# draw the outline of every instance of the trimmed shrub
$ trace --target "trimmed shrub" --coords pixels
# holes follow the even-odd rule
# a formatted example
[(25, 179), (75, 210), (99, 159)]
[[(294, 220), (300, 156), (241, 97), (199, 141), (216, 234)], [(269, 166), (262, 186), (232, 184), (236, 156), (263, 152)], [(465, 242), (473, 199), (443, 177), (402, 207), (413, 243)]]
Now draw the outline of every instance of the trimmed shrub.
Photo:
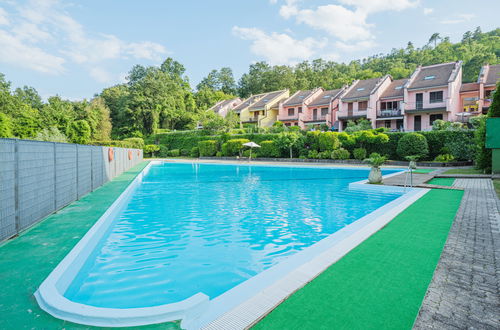
[(186, 149), (181, 149), (180, 152), (181, 156), (186, 156), (186, 157), (190, 155), (190, 150)]
[(441, 154), (443, 155), (438, 155), (434, 160), (438, 162), (449, 162), (454, 160), (455, 159), (453, 155), (449, 154)]
[(157, 145), (152, 144), (150, 145), (145, 145), (143, 151), (146, 154), (154, 157), (154, 153), (160, 150), (160, 147)]
[(474, 159), (476, 168), (479, 169), (484, 170), (485, 173), (491, 173), (492, 167), (492, 149), (485, 148), (486, 138), (486, 117), (482, 117), (482, 118), (478, 120), (477, 127), (474, 138), (475, 144), (475, 157)]
[(310, 150), (308, 153), (307, 158), (312, 159), (318, 159), (319, 157), (319, 152), (316, 150)]
[(342, 133), (337, 133), (337, 137), (339, 140), (340, 144), (342, 148), (349, 149), (355, 146), (356, 143), (356, 139), (351, 135), (345, 132), (340, 132)]
[(160, 145), (159, 148), (158, 157), (168, 157), (169, 150), (168, 149), (166, 146)]
[(191, 149), (190, 156), (194, 158), (198, 158), (200, 156), (199, 147), (194, 147)]
[(332, 159), (341, 160), (346, 160), (350, 158), (350, 153), (348, 150), (341, 148), (336, 150), (335, 150), (331, 153), (331, 157)]
[(174, 157), (179, 157), (180, 155), (180, 150), (178, 149), (174, 149), (169, 151), (169, 156)]
[[(470, 143), (466, 143), (465, 144), (463, 140), (459, 140), (455, 141), (451, 141), (447, 142), (445, 148), (443, 149), (447, 149), (452, 156), (456, 159), (461, 160), (472, 160), (474, 157), (474, 145)], [(469, 141), (464, 141), (467, 142)]]
[(310, 150), (314, 150), (319, 151), (320, 147), (319, 146), (319, 135), (322, 133), (318, 131), (308, 131), (306, 134), (305, 139), (305, 143), (309, 148)]
[(266, 140), (267, 141), (262, 141), (260, 144), (261, 148), (258, 150), (258, 154), (261, 158), (262, 157), (276, 158), (280, 156), (280, 152), (276, 145), (275, 145), (274, 141)]
[(336, 133), (330, 132), (321, 132), (318, 136), (318, 140), (319, 150), (322, 151), (332, 151), (339, 148), (340, 147), (340, 143)]
[(232, 139), (227, 141), (226, 143), (222, 144), (222, 154), (225, 156), (232, 156), (241, 155), (241, 152), (243, 148), (243, 144), (251, 141), (247, 140), (249, 139), (245, 139), (241, 138), (242, 139)]
[(122, 141), (126, 142), (129, 147), (134, 148), (141, 149), (144, 147), (145, 143), (143, 139), (139, 137), (135, 137), (131, 138), (127, 138)]
[(399, 140), (397, 148), (397, 152), (399, 156), (404, 157), (413, 155), (417, 155), (421, 157), (425, 157), (429, 152), (427, 141), (425, 137), (421, 134), (417, 133), (408, 133)]
[(202, 141), (198, 142), (199, 154), (200, 158), (205, 156), (210, 157), (215, 155), (217, 151), (217, 141), (213, 140), (204, 140), (206, 141)]
[(355, 148), (353, 151), (353, 157), (358, 160), (364, 160), (366, 157), (367, 152), (366, 149), (362, 148)]
[(216, 153), (216, 157), (222, 157), (223, 156), (221, 151), (219, 151)]

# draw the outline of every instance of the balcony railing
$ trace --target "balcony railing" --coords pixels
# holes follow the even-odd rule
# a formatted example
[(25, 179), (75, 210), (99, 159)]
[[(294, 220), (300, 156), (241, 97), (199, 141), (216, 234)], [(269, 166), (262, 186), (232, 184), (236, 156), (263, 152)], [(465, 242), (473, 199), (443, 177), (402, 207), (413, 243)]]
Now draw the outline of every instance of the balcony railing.
[(391, 117), (402, 116), (401, 109), (391, 109), (387, 110), (379, 110), (378, 117), (384, 118), (385, 117)]

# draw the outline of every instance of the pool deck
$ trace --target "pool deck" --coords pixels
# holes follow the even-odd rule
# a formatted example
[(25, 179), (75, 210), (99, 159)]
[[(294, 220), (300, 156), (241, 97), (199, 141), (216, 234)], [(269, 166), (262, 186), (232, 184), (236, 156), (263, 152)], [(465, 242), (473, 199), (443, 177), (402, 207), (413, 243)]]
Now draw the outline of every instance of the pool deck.
[[(393, 221), (280, 305), (257, 325), (258, 329), (285, 329), (392, 328), (439, 329), (471, 328), (500, 329), (499, 313), (500, 307), (499, 289), (500, 259), (500, 205), (489, 179), (457, 179), (451, 188), (463, 190), (433, 190), (403, 212)], [(49, 217), (17, 237), (0, 244), (0, 270), (2, 285), (0, 292), (0, 329), (96, 329), (56, 319), (40, 310), (32, 294), (50, 272), (145, 166), (144, 162)], [(142, 327), (142, 329), (178, 329), (178, 324), (169, 323)], [(442, 222), (427, 221), (422, 232), (416, 221), (434, 219), (433, 214), (441, 214)], [(340, 165), (283, 163), (278, 165), (305, 165), (335, 167)], [(249, 163), (240, 161), (236, 162), (202, 161), (206, 163)], [(414, 237), (424, 240), (412, 248), (410, 243), (416, 243)], [(419, 268), (409, 261), (408, 256), (415, 259)], [(341, 167), (359, 167), (342, 163)], [(435, 206), (436, 201), (448, 207)], [(427, 253), (427, 259), (418, 256)], [(353, 282), (352, 276), (361, 282)], [(312, 285), (316, 290), (308, 290)]]

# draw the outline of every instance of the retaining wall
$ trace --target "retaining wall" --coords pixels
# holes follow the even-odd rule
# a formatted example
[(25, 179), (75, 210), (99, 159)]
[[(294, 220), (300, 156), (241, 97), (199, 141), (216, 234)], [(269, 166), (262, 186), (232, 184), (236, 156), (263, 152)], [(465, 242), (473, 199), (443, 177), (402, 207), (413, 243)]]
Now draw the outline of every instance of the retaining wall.
[[(76, 200), (142, 161), (144, 153), (139, 149), (134, 149), (47, 142), (15, 139), (0, 139), (0, 241), (13, 236), (42, 219), (46, 216)], [(113, 149), (114, 159), (109, 159), (109, 149)]]

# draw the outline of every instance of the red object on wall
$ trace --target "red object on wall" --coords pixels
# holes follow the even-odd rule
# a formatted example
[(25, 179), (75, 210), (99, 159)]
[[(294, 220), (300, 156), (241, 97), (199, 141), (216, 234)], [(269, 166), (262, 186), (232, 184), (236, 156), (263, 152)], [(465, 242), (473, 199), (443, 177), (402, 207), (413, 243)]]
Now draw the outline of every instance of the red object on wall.
[(132, 150), (129, 150), (128, 153), (128, 159), (131, 160), (132, 160)]
[(109, 162), (113, 161), (114, 157), (114, 150), (113, 148), (109, 148), (108, 151), (108, 158)]

